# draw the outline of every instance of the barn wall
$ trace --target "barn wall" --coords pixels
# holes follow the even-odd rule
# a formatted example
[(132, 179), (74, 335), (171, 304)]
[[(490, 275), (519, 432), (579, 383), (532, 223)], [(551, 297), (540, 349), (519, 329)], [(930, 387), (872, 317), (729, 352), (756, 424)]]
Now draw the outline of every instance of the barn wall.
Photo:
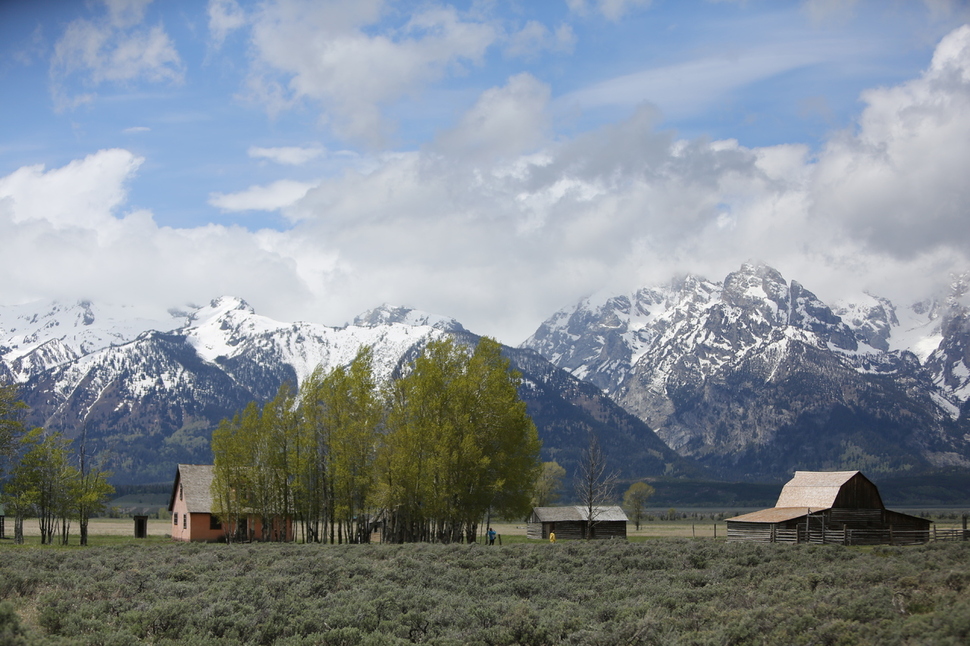
[(883, 509), (884, 506), (877, 488), (874, 484), (861, 474), (857, 474), (842, 485), (834, 503), (833, 508), (850, 509)]

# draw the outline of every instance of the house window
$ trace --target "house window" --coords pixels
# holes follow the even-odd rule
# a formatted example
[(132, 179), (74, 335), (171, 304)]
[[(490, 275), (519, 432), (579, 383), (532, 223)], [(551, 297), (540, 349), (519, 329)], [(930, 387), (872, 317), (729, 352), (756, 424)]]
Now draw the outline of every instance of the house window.
[(210, 530), (221, 530), (222, 526), (218, 519), (218, 517), (214, 515), (210, 515)]
[(187, 519), (188, 515), (189, 514), (185, 513), (182, 518), (182, 528), (183, 530), (187, 528)]
[(182, 500), (183, 498), (183, 487), (181, 483), (179, 486), (179, 500)]
[(173, 523), (176, 527), (178, 524), (178, 512), (175, 512), (173, 515)]

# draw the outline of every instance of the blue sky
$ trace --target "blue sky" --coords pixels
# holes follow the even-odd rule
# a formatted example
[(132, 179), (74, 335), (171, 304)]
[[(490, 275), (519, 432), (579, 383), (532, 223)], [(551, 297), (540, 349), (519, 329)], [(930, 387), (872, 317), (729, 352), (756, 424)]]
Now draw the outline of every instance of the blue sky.
[(233, 293), (272, 317), (340, 324), (385, 301), (454, 316), (472, 330), (518, 344), (550, 313), (598, 290), (620, 291), (692, 271), (716, 280), (748, 259), (762, 259), (831, 300), (867, 290), (903, 300), (921, 298), (967, 266), (969, 193), (963, 176), (969, 160), (970, 10), (964, 1), (833, 2), (572, 0), (552, 2), (247, 2), (45, 1), (0, 3), (0, 228), (15, 251), (0, 261), (0, 304), (84, 297), (163, 308)]

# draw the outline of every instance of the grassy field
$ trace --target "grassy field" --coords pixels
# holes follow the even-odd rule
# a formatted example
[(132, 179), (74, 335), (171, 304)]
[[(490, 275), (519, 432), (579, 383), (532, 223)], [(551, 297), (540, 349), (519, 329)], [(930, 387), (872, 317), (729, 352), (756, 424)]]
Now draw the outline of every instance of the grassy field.
[[(496, 525), (504, 545), (386, 545), (342, 546), (285, 544), (210, 545), (173, 543), (164, 537), (167, 521), (151, 523), (152, 537), (138, 541), (122, 534), (96, 534), (92, 548), (0, 544), (0, 644), (363, 644), (787, 644), (967, 644), (970, 640), (970, 543), (941, 543), (909, 548), (734, 544), (718, 540), (652, 536), (654, 540), (544, 543), (524, 539), (524, 525)], [(97, 530), (131, 530), (131, 521), (100, 521)], [(690, 532), (690, 522), (655, 524), (671, 532)]]

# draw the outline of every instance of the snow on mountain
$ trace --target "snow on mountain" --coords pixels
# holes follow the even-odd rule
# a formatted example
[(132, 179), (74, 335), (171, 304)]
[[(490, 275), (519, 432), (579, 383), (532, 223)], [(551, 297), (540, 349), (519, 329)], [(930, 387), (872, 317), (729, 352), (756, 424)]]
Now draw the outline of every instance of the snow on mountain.
[[(169, 479), (176, 463), (211, 461), (211, 432), (220, 420), (240, 412), (249, 402), (269, 400), (285, 382), (297, 386), (319, 367), (324, 370), (351, 362), (362, 345), (371, 347), (376, 379), (387, 380), (429, 341), (450, 334), (461, 343), (473, 344), (479, 339), (452, 319), (387, 305), (357, 317), (354, 324), (337, 328), (306, 322), (286, 323), (258, 315), (244, 300), (223, 296), (202, 307), (192, 307), (157, 329), (142, 330), (144, 323), (108, 329), (90, 345), (76, 344), (72, 335), (52, 335), (15, 361), (36, 360), (36, 369), (18, 371), (22, 397), (30, 408), (28, 422), (76, 438), (84, 429), (89, 454), (106, 456), (118, 482), (160, 482)], [(697, 472), (696, 466), (673, 453), (647, 426), (595, 389), (554, 366), (531, 351), (504, 349), (523, 376), (522, 396), (534, 417), (545, 447), (545, 459), (556, 459), (572, 474), (591, 431), (603, 436), (605, 449), (628, 477)]]
[(368, 311), (359, 315), (354, 319), (353, 326), (362, 327), (374, 327), (396, 323), (411, 326), (425, 326), (452, 332), (466, 331), (464, 327), (455, 319), (398, 306), (384, 304), (379, 307)]
[(814, 449), (819, 466), (843, 466), (865, 437), (866, 449), (883, 451), (878, 468), (893, 469), (905, 464), (906, 454), (883, 447), (880, 435), (892, 427), (909, 425), (909, 437), (897, 439), (927, 463), (970, 463), (970, 451), (955, 425), (968, 388), (970, 321), (966, 308), (950, 298), (945, 306), (932, 303), (900, 313), (889, 301), (868, 295), (833, 309), (796, 281), (787, 282), (777, 270), (762, 264), (746, 263), (718, 284), (695, 275), (618, 296), (600, 295), (554, 314), (523, 344), (569, 372), (592, 383), (649, 425), (676, 451), (721, 464), (747, 460), (773, 463), (777, 469), (788, 460), (779, 444), (803, 444), (808, 438), (785, 438), (794, 427), (829, 438), (825, 452)]
[(78, 358), (100, 349), (129, 342), (148, 330), (172, 330), (184, 324), (187, 316), (177, 310), (153, 316), (146, 316), (130, 307), (100, 304), (84, 301), (68, 304), (54, 301), (13, 306), (0, 306), (0, 360), (6, 366), (14, 380), (22, 381), (49, 368)]

